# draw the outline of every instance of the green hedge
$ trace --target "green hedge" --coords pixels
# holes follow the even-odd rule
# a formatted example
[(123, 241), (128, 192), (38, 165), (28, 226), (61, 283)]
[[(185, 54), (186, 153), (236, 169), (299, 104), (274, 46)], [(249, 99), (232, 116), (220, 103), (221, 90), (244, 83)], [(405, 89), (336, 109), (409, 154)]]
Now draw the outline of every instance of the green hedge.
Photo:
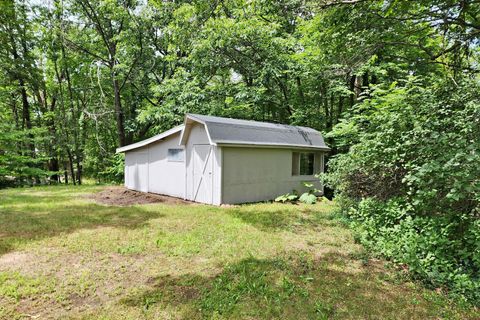
[(480, 93), (478, 82), (473, 81), (461, 84), (441, 82), (436, 86), (424, 86), (420, 79), (411, 78), (401, 84), (395, 84), (388, 88), (379, 87), (372, 91), (371, 96), (356, 107), (349, 120), (338, 125), (331, 135), (346, 152), (335, 157), (330, 163), (330, 168), (326, 178), (327, 184), (335, 189), (345, 212), (349, 215), (362, 243), (372, 250), (407, 266), (411, 274), (434, 286), (448, 287), (451, 292), (462, 295), (478, 305), (480, 301)]
[(446, 286), (450, 288), (451, 293), (462, 295), (472, 301), (480, 301), (480, 284), (478, 272), (480, 268), (480, 220), (466, 215), (452, 215), (437, 217), (409, 215), (404, 208), (404, 204), (395, 199), (385, 202), (375, 200), (370, 198), (361, 201), (355, 208), (350, 207), (348, 214), (361, 242), (369, 249), (391, 259), (397, 263), (406, 264), (412, 275), (429, 285), (435, 287)]

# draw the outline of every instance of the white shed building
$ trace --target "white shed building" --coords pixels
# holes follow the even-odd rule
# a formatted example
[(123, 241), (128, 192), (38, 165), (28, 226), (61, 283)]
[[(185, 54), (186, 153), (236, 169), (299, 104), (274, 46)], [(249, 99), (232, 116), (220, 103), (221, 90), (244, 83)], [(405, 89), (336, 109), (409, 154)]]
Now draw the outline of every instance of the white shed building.
[(264, 201), (295, 190), (302, 191), (302, 182), (307, 181), (315, 183), (318, 189), (324, 190), (315, 175), (324, 170), (324, 154), (330, 150), (325, 144), (322, 135), (312, 128), (191, 114), (187, 114), (183, 124), (146, 140), (119, 148), (117, 152), (125, 152), (125, 186), (129, 189), (172, 196), (198, 202), (217, 205)]

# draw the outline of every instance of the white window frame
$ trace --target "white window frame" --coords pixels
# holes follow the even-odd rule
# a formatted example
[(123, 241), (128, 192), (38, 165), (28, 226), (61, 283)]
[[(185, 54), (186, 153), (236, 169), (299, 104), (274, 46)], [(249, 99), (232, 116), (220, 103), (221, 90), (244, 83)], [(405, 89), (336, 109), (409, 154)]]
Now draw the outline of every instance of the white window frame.
[[(292, 168), (291, 175), (295, 177), (313, 177), (317, 174), (322, 172), (323, 170), (323, 154), (318, 152), (306, 151), (292, 151)], [(306, 174), (302, 174), (300, 173), (301, 163), (301, 154), (313, 154), (314, 158), (313, 165), (313, 174), (310, 175)], [(296, 154), (298, 158), (298, 160), (296, 166), (296, 175), (293, 167), (294, 165), (294, 158)]]

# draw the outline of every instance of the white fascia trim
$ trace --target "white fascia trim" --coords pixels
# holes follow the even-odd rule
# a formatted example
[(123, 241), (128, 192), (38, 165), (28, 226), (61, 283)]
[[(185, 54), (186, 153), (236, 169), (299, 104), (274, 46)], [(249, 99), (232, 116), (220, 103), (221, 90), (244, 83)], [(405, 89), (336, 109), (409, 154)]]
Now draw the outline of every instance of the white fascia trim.
[(217, 146), (217, 143), (214, 143), (211, 138), (210, 135), (209, 131), (208, 126), (205, 122), (204, 124), (205, 130), (206, 130), (207, 136), (211, 145), (216, 146)]
[(147, 139), (141, 141), (136, 143), (121, 147), (116, 149), (116, 153), (120, 153), (128, 151), (146, 146), (152, 143), (163, 139), (182, 130), (184, 125), (180, 125), (164, 132)]
[(205, 125), (205, 122), (194, 116), (190, 114), (187, 114), (186, 117), (186, 119), (190, 119)]
[(290, 144), (284, 143), (269, 143), (255, 142), (233, 141), (217, 141), (217, 145), (221, 146), (244, 147), (252, 146), (259, 147), (280, 148), (284, 148), (307, 149), (313, 149), (317, 150), (328, 151), (332, 150), (328, 147), (321, 147), (305, 145)]
[(190, 114), (186, 114), (185, 117), (184, 123), (184, 127), (182, 130), (182, 131), (179, 142), (180, 145), (184, 145), (185, 144), (184, 137), (185, 131), (187, 127), (187, 120), (189, 120), (189, 119), (198, 123), (203, 124), (209, 140), (210, 145), (212, 145), (216, 146), (217, 144), (212, 141), (209, 131), (207, 123)]

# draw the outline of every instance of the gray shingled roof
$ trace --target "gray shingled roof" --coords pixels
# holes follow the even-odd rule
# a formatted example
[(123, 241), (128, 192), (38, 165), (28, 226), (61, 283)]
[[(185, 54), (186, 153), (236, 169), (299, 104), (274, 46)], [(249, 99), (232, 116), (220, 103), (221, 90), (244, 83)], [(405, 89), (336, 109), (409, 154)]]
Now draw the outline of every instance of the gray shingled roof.
[(306, 127), (245, 120), (218, 117), (193, 114), (187, 114), (187, 118), (200, 121), (206, 125), (210, 138), (212, 143), (221, 145), (222, 144), (262, 145), (269, 146), (281, 146), (302, 147), (329, 150), (325, 143), (321, 133), (311, 128)]
[[(247, 145), (270, 146), (285, 147), (308, 148), (323, 150), (330, 150), (325, 144), (324, 140), (320, 132), (308, 127), (286, 125), (263, 122), (208, 116), (195, 114), (187, 114), (185, 122), (189, 119), (205, 124), (212, 144), (221, 145)], [(140, 148), (157, 141), (184, 130), (185, 124), (172, 128), (169, 130), (145, 140), (116, 149), (118, 153)]]

